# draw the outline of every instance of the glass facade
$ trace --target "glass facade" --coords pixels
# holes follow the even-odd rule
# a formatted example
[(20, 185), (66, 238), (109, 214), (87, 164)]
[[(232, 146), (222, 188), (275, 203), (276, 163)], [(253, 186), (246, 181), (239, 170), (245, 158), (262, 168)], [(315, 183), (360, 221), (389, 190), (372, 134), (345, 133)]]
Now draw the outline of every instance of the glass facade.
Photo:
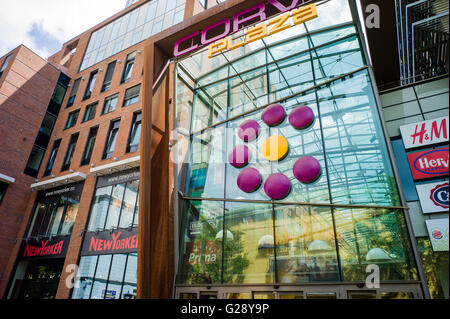
[(112, 56), (117, 53), (130, 47), (184, 20), (186, 0), (174, 0), (170, 1), (162, 0), (152, 0), (139, 7), (98, 30), (92, 33), (84, 58), (80, 67), (80, 71), (84, 70), (97, 63)]
[[(327, 2), (317, 6), (318, 18), (231, 51), (224, 51), (209, 60), (207, 47), (178, 61), (176, 71), (176, 118), (179, 137), (185, 136), (188, 151), (177, 161), (187, 163), (181, 166), (178, 178), (180, 191), (184, 193), (180, 240), (180, 253), (177, 285), (228, 284), (283, 284), (361, 282), (367, 277), (366, 268), (372, 264), (379, 265), (381, 281), (402, 281), (419, 280), (398, 190), (379, 113), (374, 87), (361, 46), (362, 42), (352, 18), (348, 2), (343, 0)], [(263, 119), (264, 112), (273, 104), (281, 104), (288, 116), (300, 105), (307, 105), (314, 114), (314, 120), (305, 130), (294, 129), (287, 116), (278, 125), (268, 126)], [(248, 147), (250, 159), (247, 168), (256, 168), (263, 182), (252, 193), (241, 190), (238, 180), (243, 170), (230, 164), (229, 159), (235, 147), (244, 145)], [(293, 169), (297, 161), (304, 156), (313, 156), (321, 166), (321, 175), (311, 183), (303, 183), (298, 180)], [(261, 151), (266, 140), (276, 134), (288, 142), (288, 154), (277, 161), (268, 161)], [(290, 182), (290, 190), (284, 198), (274, 200), (267, 194), (266, 183), (273, 175), (282, 173)], [(249, 120), (257, 122), (259, 129), (256, 140), (243, 142), (239, 135), (240, 126)], [(232, 37), (236, 43), (243, 39), (244, 33), (240, 31)], [(338, 18), (330, 16), (332, 12), (339, 12)]]

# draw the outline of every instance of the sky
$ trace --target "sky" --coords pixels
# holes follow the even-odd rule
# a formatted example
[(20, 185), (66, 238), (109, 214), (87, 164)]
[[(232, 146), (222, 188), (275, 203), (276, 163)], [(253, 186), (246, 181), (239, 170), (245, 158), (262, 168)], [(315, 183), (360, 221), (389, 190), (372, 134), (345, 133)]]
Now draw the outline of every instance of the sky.
[(21, 44), (23, 44), (44, 58), (47, 58), (61, 49), (63, 44), (73, 38), (125, 8), (126, 0), (0, 0), (0, 57), (14, 49)]

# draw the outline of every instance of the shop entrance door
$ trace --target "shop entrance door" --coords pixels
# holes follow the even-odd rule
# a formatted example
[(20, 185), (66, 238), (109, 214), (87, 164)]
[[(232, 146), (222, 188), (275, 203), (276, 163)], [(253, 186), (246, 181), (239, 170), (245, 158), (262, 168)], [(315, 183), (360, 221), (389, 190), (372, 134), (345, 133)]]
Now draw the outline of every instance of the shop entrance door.
[(291, 286), (273, 286), (269, 285), (259, 286), (233, 286), (211, 287), (180, 287), (177, 289), (176, 298), (181, 299), (258, 299), (262, 300), (267, 299), (367, 299), (422, 299), (423, 295), (419, 284), (381, 284), (380, 288), (376, 289), (368, 289), (356, 284), (344, 284), (340, 285), (313, 285)]
[(18, 299), (53, 299), (55, 298), (64, 262), (63, 258), (57, 260), (35, 261), (29, 262), (29, 263), (25, 277), (20, 284), (20, 288), (18, 294), (14, 297)]

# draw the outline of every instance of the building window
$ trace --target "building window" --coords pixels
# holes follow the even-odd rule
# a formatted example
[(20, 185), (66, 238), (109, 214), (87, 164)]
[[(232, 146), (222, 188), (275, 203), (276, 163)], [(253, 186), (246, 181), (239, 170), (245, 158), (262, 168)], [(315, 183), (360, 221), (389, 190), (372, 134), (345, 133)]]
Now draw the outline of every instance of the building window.
[(3, 63), (1, 68), (0, 69), (0, 79), (4, 71), (8, 65), (10, 60), (11, 59), (13, 54), (11, 54), (7, 56)]
[(103, 156), (103, 159), (107, 159), (112, 158), (114, 151), (117, 139), (119, 129), (120, 125), (120, 118), (119, 120), (113, 121), (111, 123), (109, 131), (105, 148)]
[(108, 230), (116, 228), (125, 228), (138, 225), (139, 184), (139, 180), (136, 180), (128, 182), (100, 188), (97, 189), (95, 194), (87, 231), (99, 231)]
[(104, 92), (109, 91), (111, 85), (112, 79), (114, 72), (116, 64), (116, 61), (112, 61), (114, 62), (109, 63), (107, 69), (102, 87), (101, 91)]
[(74, 81), (71, 92), (69, 96), (68, 103), (67, 102), (67, 107), (69, 107), (73, 105), (75, 100), (76, 96), (81, 80), (81, 78), (79, 78)]
[(37, 177), (38, 175), (39, 169), (43, 159), (46, 150), (36, 145), (34, 145), (28, 161), (25, 169), (24, 173), (33, 177)]
[(141, 125), (142, 113), (138, 112), (140, 113), (135, 113), (133, 118), (133, 122), (130, 133), (129, 140), (127, 147), (127, 153), (130, 153), (138, 151), (140, 139), (141, 133)]
[(76, 125), (77, 120), (80, 112), (79, 108), (78, 110), (77, 110), (73, 112), (69, 113), (67, 121), (65, 127), (65, 129), (67, 129), (71, 128)]
[(89, 163), (91, 159), (95, 144), (97, 134), (98, 130), (98, 126), (97, 126), (90, 129), (89, 134), (84, 152), (81, 163), (81, 166), (89, 164)]
[(207, 9), (207, 6), (208, 0), (199, 0), (200, 5), (205, 9)]
[(56, 86), (53, 94), (47, 111), (50, 113), (55, 114), (53, 115), (58, 116), (60, 109), (67, 91), (66, 87), (58, 83)]
[(61, 171), (63, 171), (68, 170), (71, 164), (72, 159), (74, 154), (77, 142), (79, 135), (78, 133), (72, 135), (70, 140), (66, 155), (64, 159), (63, 165)]
[(75, 287), (72, 294), (72, 299), (135, 299), (137, 288), (137, 253), (132, 253), (128, 254), (122, 254), (91, 256), (82, 256), (80, 259), (79, 270)]
[(98, 70), (94, 70), (96, 71), (91, 72), (87, 87), (86, 88), (86, 89), (83, 100), (90, 98), (92, 94), (94, 88), (98, 73)]
[(83, 120), (82, 122), (86, 122), (90, 120), (94, 119), (96, 113), (96, 109), (98, 104), (98, 102), (91, 104), (86, 107), (86, 110), (84, 115)]
[(61, 139), (55, 141), (47, 164), (46, 169), (44, 173), (44, 177), (50, 175), (54, 165), (57, 154), (58, 153), (61, 142)]
[(39, 236), (46, 237), (64, 235), (70, 235), (77, 215), (81, 192), (80, 185), (75, 186), (77, 190), (57, 196), (51, 196), (47, 198), (38, 200), (35, 207), (33, 217), (29, 229), (27, 233), (27, 237), (34, 237)]
[(130, 81), (132, 74), (135, 60), (136, 52), (130, 53), (127, 57), (125, 65), (122, 76), (121, 83), (125, 83), (129, 81)]
[(8, 189), (8, 184), (0, 181), (0, 204), (1, 204), (6, 193), (7, 187)]
[(117, 105), (118, 99), (118, 94), (115, 94), (115, 95), (108, 97), (105, 100), (102, 112), (102, 115), (105, 114), (115, 111)]
[(140, 89), (141, 85), (137, 85), (126, 90), (124, 99), (123, 106), (124, 107), (131, 105), (138, 102), (139, 101), (139, 97)]
[(36, 139), (35, 144), (41, 147), (46, 149), (50, 140), (50, 137), (52, 133), (54, 126), (56, 122), (56, 117), (48, 113), (46, 113), (39, 131), (38, 135)]

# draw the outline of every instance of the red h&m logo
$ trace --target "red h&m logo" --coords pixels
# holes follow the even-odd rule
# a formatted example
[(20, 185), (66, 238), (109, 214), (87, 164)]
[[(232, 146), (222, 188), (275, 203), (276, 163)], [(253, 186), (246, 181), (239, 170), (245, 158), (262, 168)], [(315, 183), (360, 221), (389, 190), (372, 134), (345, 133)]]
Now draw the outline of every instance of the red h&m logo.
[(433, 142), (434, 140), (443, 138), (448, 140), (448, 134), (446, 124), (446, 117), (440, 123), (439, 128), (436, 120), (432, 122), (430, 132), (427, 128), (427, 123), (422, 123), (419, 131), (419, 124), (416, 125), (415, 132), (411, 136), (413, 140), (413, 144), (424, 144), (425, 141)]
[(408, 158), (413, 176), (415, 180), (426, 179), (426, 178), (444, 176), (449, 174), (449, 148), (443, 148), (439, 149), (431, 150), (409, 154), (408, 153)]

